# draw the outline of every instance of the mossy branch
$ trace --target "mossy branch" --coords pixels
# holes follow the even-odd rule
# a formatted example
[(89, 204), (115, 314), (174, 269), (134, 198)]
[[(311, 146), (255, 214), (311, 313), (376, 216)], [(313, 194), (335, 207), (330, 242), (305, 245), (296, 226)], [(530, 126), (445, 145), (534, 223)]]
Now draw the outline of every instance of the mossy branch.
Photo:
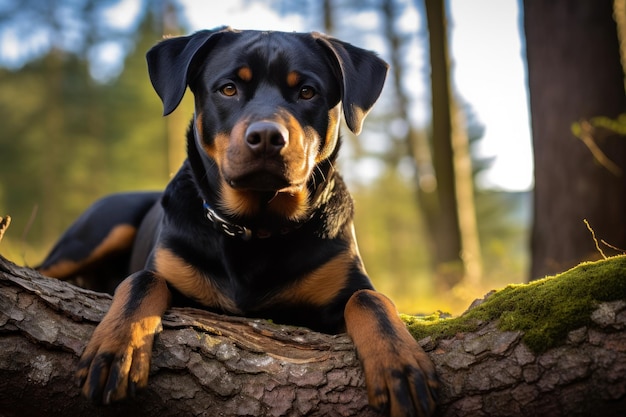
[[(107, 407), (94, 407), (81, 398), (72, 378), (78, 357), (95, 326), (110, 305), (110, 297), (41, 276), (31, 269), (18, 267), (0, 256), (0, 416), (15, 416), (175, 416), (239, 415), (280, 416), (376, 415), (368, 409), (361, 367), (348, 336), (331, 336), (260, 320), (221, 316), (190, 309), (172, 309), (164, 319), (164, 330), (155, 342), (149, 387), (132, 400)], [(525, 285), (513, 285), (495, 292), (456, 319), (441, 319), (439, 314), (429, 318), (408, 318), (410, 326), (435, 363), (442, 383), (438, 416), (621, 415), (626, 407), (626, 257), (618, 257), (580, 266), (557, 277)]]
[(497, 328), (502, 331), (522, 331), (522, 341), (536, 354), (540, 354), (565, 343), (570, 332), (593, 324), (592, 314), (602, 302), (626, 302), (626, 256), (618, 256), (601, 262), (585, 263), (554, 277), (548, 277), (528, 284), (510, 285), (498, 291), (491, 292), (486, 298), (457, 318), (430, 316), (426, 318), (415, 318), (404, 316), (412, 333), (418, 340), (425, 337), (431, 337), (434, 341), (453, 337), (457, 334), (477, 331), (485, 323), (498, 322)]

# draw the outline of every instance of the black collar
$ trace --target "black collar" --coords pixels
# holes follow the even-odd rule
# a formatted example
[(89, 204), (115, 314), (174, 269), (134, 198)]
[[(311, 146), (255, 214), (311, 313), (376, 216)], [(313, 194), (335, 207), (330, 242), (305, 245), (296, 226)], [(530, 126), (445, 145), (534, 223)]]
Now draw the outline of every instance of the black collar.
[(213, 209), (209, 205), (206, 201), (203, 204), (204, 208), (206, 211), (206, 217), (214, 224), (216, 228), (220, 230), (230, 237), (239, 237), (243, 240), (247, 241), (251, 239), (253, 235), (252, 230), (246, 227), (232, 223), (222, 217)]
[(229, 237), (238, 237), (245, 241), (249, 241), (253, 238), (258, 238), (263, 239), (278, 235), (285, 235), (299, 228), (313, 217), (315, 212), (312, 213), (309, 217), (304, 220), (280, 227), (273, 230), (271, 229), (261, 227), (254, 229), (231, 222), (221, 216), (205, 201), (203, 205), (206, 211), (206, 217), (214, 224), (215, 228), (221, 231)]
[[(219, 215), (205, 200), (203, 206), (206, 212), (207, 219), (213, 223), (216, 229), (221, 231), (228, 236), (240, 238), (245, 241), (249, 241), (253, 238), (268, 238), (275, 235), (285, 235), (299, 228), (314, 217), (316, 211), (313, 209), (309, 217), (301, 221), (272, 230), (263, 228), (253, 229), (232, 222)], [(334, 187), (334, 177), (331, 175), (324, 185), (319, 187), (312, 199), (311, 207), (318, 207), (327, 202), (331, 194)]]

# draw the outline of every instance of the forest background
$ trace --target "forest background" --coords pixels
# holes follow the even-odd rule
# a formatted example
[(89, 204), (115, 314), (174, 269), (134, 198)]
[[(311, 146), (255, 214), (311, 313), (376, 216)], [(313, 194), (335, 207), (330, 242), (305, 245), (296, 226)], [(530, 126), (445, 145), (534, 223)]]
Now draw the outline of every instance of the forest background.
[[(356, 201), (356, 227), (361, 252), (376, 287), (391, 296), (403, 313), (429, 312), (438, 309), (458, 313), (490, 289), (564, 270), (579, 261), (601, 256), (583, 220), (599, 211), (541, 229), (560, 238), (562, 246), (570, 243), (558, 234), (558, 228), (578, 231), (571, 236), (585, 255), (550, 257), (551, 269), (532, 266), (533, 259), (541, 257), (530, 235), (541, 201), (532, 202), (532, 190), (505, 191), (478, 180), (493, 161), (477, 152), (484, 129), (469, 103), (456, 93), (451, 80), (446, 3), (438, 1), (404, 0), (353, 1), (349, 0), (299, 1), (259, 0), (242, 2), (242, 7), (270, 9), (286, 20), (299, 15), (300, 30), (321, 30), (360, 46), (378, 51), (392, 66), (383, 96), (366, 122), (364, 132), (357, 139), (343, 128), (344, 147), (340, 165)], [(162, 189), (185, 157), (184, 134), (193, 111), (190, 93), (175, 113), (162, 119), (160, 102), (147, 77), (145, 52), (165, 35), (185, 34), (196, 29), (183, 0), (58, 0), (47, 2), (35, 0), (9, 0), (0, 5), (0, 33), (12, 33), (23, 50), (19, 66), (8, 60), (0, 62), (0, 215), (10, 214), (13, 222), (0, 247), (3, 255), (19, 263), (35, 266), (65, 228), (92, 202), (107, 193), (143, 189)], [(624, 110), (623, 73), (619, 66), (621, 84), (609, 79), (622, 98), (617, 112), (591, 109), (575, 117), (564, 115), (565, 143), (582, 149), (580, 158), (605, 174), (618, 179), (618, 196), (610, 189), (603, 193), (613, 195), (617, 214), (608, 216), (607, 223), (619, 231), (626, 191), (621, 176), (608, 171), (572, 130), (581, 117), (604, 116), (615, 118)], [(530, 11), (525, 18), (536, 15), (566, 31), (566, 20), (560, 27), (553, 17), (571, 13), (583, 20), (595, 13), (556, 7), (551, 10)], [(613, 10), (619, 2), (603, 0), (593, 6), (606, 21), (602, 27), (613, 25), (614, 52), (619, 57), (618, 39)], [(412, 82), (427, 86), (433, 107), (414, 118), (417, 88)], [(591, 140), (601, 148), (608, 142), (619, 166), (626, 154), (620, 144), (615, 150), (612, 137), (604, 135), (601, 142)], [(426, 51), (440, 51), (426, 57), (427, 67), (415, 67), (416, 42)], [(124, 16), (112, 15), (110, 11), (131, 2), (137, 12)], [(625, 239), (626, 227), (620, 234), (607, 238), (617, 252)], [(584, 205), (580, 199), (560, 193), (564, 205)], [(435, 100), (445, 98), (443, 115)], [(533, 0), (518, 5), (527, 12)], [(604, 190), (603, 180), (593, 180), (598, 189)], [(598, 74), (602, 71), (601, 61), (594, 60)], [(406, 22), (406, 15), (415, 17), (414, 25)], [(120, 64), (110, 67), (111, 56)]]

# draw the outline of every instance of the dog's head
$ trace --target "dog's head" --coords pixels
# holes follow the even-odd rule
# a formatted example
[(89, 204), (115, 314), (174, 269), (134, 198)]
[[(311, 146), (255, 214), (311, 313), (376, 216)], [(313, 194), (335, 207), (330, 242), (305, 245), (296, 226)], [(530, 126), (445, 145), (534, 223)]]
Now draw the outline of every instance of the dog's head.
[(262, 209), (296, 221), (306, 215), (311, 194), (310, 182), (316, 166), (334, 156), (338, 143), (339, 122), (342, 109), (348, 128), (359, 134), (364, 118), (381, 93), (388, 65), (373, 53), (318, 33), (295, 33), (224, 30), (202, 31), (189, 36), (167, 39), (156, 45), (147, 54), (149, 73), (153, 86), (163, 102), (165, 116), (173, 111), (179, 104), (188, 85), (195, 96), (195, 115), (193, 123), (195, 139), (205, 158), (215, 163), (222, 209), (234, 216), (254, 216)]

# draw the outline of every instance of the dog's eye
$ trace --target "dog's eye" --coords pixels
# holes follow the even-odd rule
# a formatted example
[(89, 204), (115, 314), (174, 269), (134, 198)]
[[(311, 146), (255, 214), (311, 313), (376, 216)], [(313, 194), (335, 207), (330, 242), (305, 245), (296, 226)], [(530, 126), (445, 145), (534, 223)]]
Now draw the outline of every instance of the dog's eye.
[(218, 90), (225, 96), (230, 97), (235, 96), (237, 93), (237, 89), (235, 85), (231, 83), (229, 83), (223, 86)]
[(308, 100), (312, 99), (316, 94), (316, 93), (315, 89), (309, 86), (303, 86), (300, 90), (299, 94), (299, 98), (301, 99)]

